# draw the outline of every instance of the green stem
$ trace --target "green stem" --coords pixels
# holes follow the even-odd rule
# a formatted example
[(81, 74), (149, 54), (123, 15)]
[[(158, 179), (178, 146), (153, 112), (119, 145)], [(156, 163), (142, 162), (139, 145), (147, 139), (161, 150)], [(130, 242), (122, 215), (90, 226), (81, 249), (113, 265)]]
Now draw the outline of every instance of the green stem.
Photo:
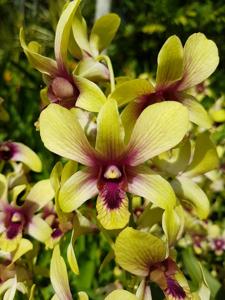
[(98, 61), (104, 60), (106, 63), (109, 71), (110, 77), (111, 92), (113, 92), (115, 88), (115, 80), (114, 73), (112, 65), (110, 58), (106, 55), (99, 55), (97, 58)]

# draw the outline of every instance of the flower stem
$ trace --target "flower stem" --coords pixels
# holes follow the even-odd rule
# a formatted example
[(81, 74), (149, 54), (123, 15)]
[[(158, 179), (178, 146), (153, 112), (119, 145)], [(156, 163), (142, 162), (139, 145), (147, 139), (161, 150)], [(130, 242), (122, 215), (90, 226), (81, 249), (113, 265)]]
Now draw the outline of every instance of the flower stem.
[(98, 61), (104, 60), (106, 62), (109, 72), (110, 78), (111, 92), (113, 92), (115, 88), (115, 80), (114, 73), (112, 65), (110, 58), (106, 55), (99, 55), (97, 58)]

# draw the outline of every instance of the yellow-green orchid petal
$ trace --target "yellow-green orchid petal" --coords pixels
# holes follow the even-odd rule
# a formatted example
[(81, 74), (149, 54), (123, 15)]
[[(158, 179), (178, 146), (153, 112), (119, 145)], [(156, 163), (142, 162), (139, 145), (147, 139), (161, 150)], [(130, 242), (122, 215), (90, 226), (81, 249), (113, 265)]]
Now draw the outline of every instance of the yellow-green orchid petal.
[(27, 229), (28, 234), (37, 240), (44, 243), (51, 237), (52, 230), (48, 223), (43, 220), (40, 215), (34, 215), (32, 218), (31, 222), (28, 224)]
[(88, 79), (95, 82), (101, 80), (109, 80), (109, 71), (107, 67), (102, 63), (96, 60), (91, 57), (86, 57), (77, 64), (77, 65), (74, 72), (75, 74)]
[(25, 145), (21, 143), (14, 142), (12, 143), (15, 148), (15, 152), (13, 155), (12, 160), (22, 162), (29, 167), (32, 171), (39, 172), (42, 170), (42, 164), (40, 159), (37, 154), (28, 147)]
[(194, 97), (193, 97), (189, 95), (183, 94), (182, 99), (182, 104), (186, 106), (187, 107), (189, 111), (189, 115), (190, 121), (191, 121), (201, 127), (208, 129), (212, 127), (212, 122), (207, 112), (202, 105), (195, 100)]
[(138, 298), (133, 294), (125, 290), (119, 289), (117, 290), (115, 290), (108, 295), (105, 299), (106, 300), (116, 300), (114, 299), (119, 300), (139, 300), (139, 298)]
[(216, 44), (211, 40), (207, 39), (205, 35), (201, 33), (193, 33), (188, 39), (185, 44), (184, 49), (184, 77), (178, 89), (181, 90), (187, 89), (200, 83), (209, 77), (215, 70), (219, 62), (218, 50)]
[(135, 80), (130, 80), (118, 85), (114, 91), (109, 95), (109, 100), (113, 99), (117, 101), (119, 107), (124, 105), (139, 98), (140, 97), (142, 97), (147, 94), (154, 92), (154, 88), (151, 83), (147, 80), (143, 79), (133, 79)]
[(134, 229), (130, 227), (126, 227), (117, 237), (114, 250), (115, 252), (116, 261), (122, 268), (131, 273), (135, 275), (145, 277), (149, 275), (150, 267), (155, 263), (160, 262), (164, 260), (166, 256), (166, 248), (165, 244), (162, 240), (155, 236), (149, 233), (139, 231)]
[(16, 262), (19, 258), (29, 251), (33, 249), (33, 244), (27, 239), (22, 238), (19, 243), (18, 247), (13, 254), (12, 259), (12, 263)]
[(63, 258), (60, 253), (60, 250), (59, 245), (56, 245), (53, 251), (53, 253), (50, 266), (50, 277), (52, 285), (57, 296), (58, 296), (59, 300), (73, 300), (73, 298), (70, 290), (66, 265)]
[(109, 14), (103, 16), (96, 20), (90, 34), (90, 47), (94, 56), (96, 56), (100, 53), (106, 48), (108, 47), (115, 35), (119, 27), (120, 23), (120, 19), (118, 15), (113, 13), (109, 13)]
[(189, 177), (194, 177), (208, 172), (219, 167), (219, 159), (216, 148), (209, 135), (207, 132), (205, 132), (198, 135), (196, 141), (194, 155), (191, 163), (186, 170), (185, 175)]
[(41, 138), (44, 143), (46, 148), (55, 153), (62, 156), (67, 158), (81, 163), (85, 165), (92, 165), (91, 155), (92, 155), (94, 151), (90, 145), (78, 121), (74, 117), (73, 113), (67, 109), (59, 105), (55, 104), (51, 104), (44, 110), (43, 110), (40, 116), (40, 130)]
[(131, 160), (131, 165), (136, 165), (140, 164), (153, 157), (158, 155), (163, 152), (168, 150), (177, 145), (182, 139), (186, 133), (188, 129), (189, 122), (188, 121), (188, 112), (186, 108), (181, 104), (173, 101), (169, 101), (151, 105), (144, 110), (138, 118), (133, 130), (128, 147), (128, 151), (130, 152)]
[(138, 300), (152, 300), (152, 297), (150, 287), (147, 280), (146, 279), (145, 277), (144, 279), (142, 279), (141, 283), (140, 283), (136, 292), (136, 296)]
[(51, 183), (49, 179), (45, 179), (47, 180), (42, 180), (37, 183), (32, 187), (30, 191), (26, 197), (26, 200), (33, 202), (37, 205), (37, 208), (38, 210), (45, 206), (49, 201), (53, 199), (54, 195), (54, 191), (52, 187)]
[(159, 87), (163, 87), (167, 86), (176, 81), (182, 78), (183, 74), (183, 48), (182, 44), (180, 40), (177, 36), (173, 35), (173, 36), (169, 37), (162, 47), (159, 53), (158, 58), (158, 65), (156, 78), (156, 82), (157, 88)]
[(97, 130), (96, 145), (96, 149), (104, 155), (109, 160), (119, 156), (124, 150), (124, 132), (119, 114), (117, 104), (115, 100), (107, 100), (107, 101), (99, 112), (97, 120)]
[(68, 46), (68, 50), (72, 56), (73, 57), (79, 60), (83, 59), (82, 58), (82, 52), (75, 39), (74, 40), (73, 30), (71, 30), (69, 40)]
[(80, 4), (81, 0), (75, 0), (71, 2), (70, 2), (62, 13), (62, 14), (57, 25), (55, 37), (55, 55), (57, 63), (61, 65), (61, 66), (65, 64), (67, 57), (67, 52), (70, 34), (71, 29), (72, 25), (73, 17)]
[(67, 249), (67, 257), (69, 265), (72, 271), (77, 275), (79, 275), (79, 269), (76, 257), (75, 255), (74, 246), (75, 239), (74, 230), (73, 230), (71, 235), (71, 239)]
[(97, 217), (103, 227), (108, 230), (119, 229), (123, 228), (127, 225), (128, 221), (129, 223), (130, 213), (128, 209), (128, 199), (126, 195), (125, 195), (123, 199), (120, 199), (120, 202), (119, 207), (113, 208), (115, 209), (108, 208), (106, 202), (105, 204), (105, 199), (103, 199), (99, 194), (97, 201), (96, 208), (98, 213)]
[(1, 203), (2, 201), (6, 202), (7, 201), (8, 189), (8, 184), (6, 176), (2, 174), (0, 174), (0, 197), (1, 201), (0, 199)]
[(150, 174), (146, 168), (140, 167), (136, 167), (135, 172), (137, 175), (133, 178), (132, 182), (128, 182), (128, 191), (133, 194), (146, 198), (146, 201), (154, 203), (158, 207), (165, 209), (172, 208), (176, 205), (176, 198), (173, 190), (168, 182), (164, 178), (157, 174)]
[(61, 209), (65, 212), (70, 212), (80, 207), (84, 202), (93, 197), (97, 195), (98, 191), (97, 186), (97, 179), (89, 169), (84, 169), (77, 172), (66, 181), (62, 187), (59, 193), (59, 202)]
[(64, 166), (61, 173), (61, 182), (62, 186), (73, 174), (75, 174), (78, 168), (78, 166), (77, 162), (72, 161), (68, 161)]
[(78, 9), (75, 14), (72, 24), (72, 29), (75, 41), (77, 43), (81, 50), (83, 50), (88, 53), (91, 54), (91, 51), (88, 39), (87, 25), (85, 20), (82, 15), (80, 9)]
[(179, 215), (176, 209), (168, 209), (164, 211), (162, 219), (162, 223), (163, 229), (165, 233), (169, 246), (171, 246), (175, 245), (176, 242), (180, 236), (183, 230), (183, 219), (184, 217), (182, 213), (183, 212), (182, 209), (179, 209)]
[(104, 94), (98, 86), (94, 83), (85, 78), (83, 78), (80, 76), (74, 76), (74, 80), (76, 85), (78, 88), (80, 93), (75, 105), (83, 109), (94, 112), (98, 112), (104, 104), (106, 102), (106, 98)]
[(5, 292), (3, 299), (4, 300), (13, 300), (15, 296), (17, 288), (17, 278), (15, 274), (15, 277), (7, 280), (8, 281), (4, 282), (0, 288), (0, 295)]
[(16, 186), (12, 189), (12, 193), (11, 198), (13, 200), (10, 200), (14, 203), (16, 203), (17, 198), (19, 195), (21, 193), (25, 190), (27, 186), (25, 184)]
[(200, 187), (190, 179), (184, 176), (179, 176), (171, 182), (171, 184), (176, 194), (180, 199), (185, 201), (193, 207), (194, 211), (198, 216), (201, 219), (206, 219), (209, 213), (210, 208), (209, 203), (209, 201), (206, 195)]
[(183, 141), (185, 142), (180, 143), (178, 147), (174, 149), (170, 150), (159, 155), (158, 157), (154, 158), (154, 164), (155, 164), (163, 171), (170, 175), (176, 176), (179, 172), (184, 171), (187, 167), (190, 160), (191, 154), (191, 145), (189, 139), (187, 139)]
[(85, 293), (87, 292), (80, 291), (82, 292), (78, 292), (78, 295), (79, 299), (77, 300), (89, 300), (89, 298), (87, 294)]
[(56, 194), (60, 187), (61, 183), (61, 176), (63, 168), (62, 164), (59, 160), (59, 162), (57, 162), (53, 168), (51, 173), (50, 176), (50, 181), (53, 188), (55, 192), (55, 194)]
[(36, 69), (42, 73), (51, 76), (57, 73), (57, 66), (56, 61), (47, 57), (40, 55), (36, 50), (38, 49), (34, 49), (37, 47), (33, 47), (34, 44), (30, 44), (27, 46), (25, 42), (23, 27), (20, 30), (20, 42), (24, 52), (25, 53), (30, 64)]
[(161, 223), (162, 219), (163, 211), (161, 208), (157, 207), (151, 207), (152, 205), (150, 202), (145, 208), (143, 212), (137, 221), (138, 227), (139, 229), (146, 228), (150, 229), (152, 226), (158, 223)]

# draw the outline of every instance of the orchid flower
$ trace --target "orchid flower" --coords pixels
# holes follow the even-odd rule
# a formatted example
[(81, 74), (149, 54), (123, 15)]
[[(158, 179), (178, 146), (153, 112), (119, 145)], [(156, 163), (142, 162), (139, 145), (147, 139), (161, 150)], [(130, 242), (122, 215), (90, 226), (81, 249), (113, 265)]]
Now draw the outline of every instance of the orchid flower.
[(20, 32), (20, 39), (21, 45), (31, 65), (43, 74), (43, 78), (47, 85), (47, 96), (51, 102), (59, 104), (67, 108), (71, 108), (75, 106), (85, 109), (97, 112), (104, 102), (104, 96), (99, 87), (87, 79), (71, 74), (67, 65), (67, 52), (69, 40), (73, 17), (80, 4), (81, 0), (75, 0), (70, 2), (64, 10), (60, 18), (56, 29), (55, 42), (55, 56), (56, 60), (43, 56), (39, 53), (40, 45), (36, 42), (30, 42), (28, 46), (25, 44), (23, 29)]
[(115, 35), (119, 27), (120, 23), (120, 19), (118, 15), (111, 13), (105, 15), (96, 20), (91, 31), (89, 37), (88, 34), (87, 25), (85, 20), (82, 16), (80, 10), (78, 9), (75, 14), (73, 21), (72, 28), (73, 36), (74, 40), (71, 39), (71, 51), (72, 55), (81, 60), (75, 69), (75, 74), (85, 77), (93, 81), (97, 81), (101, 79), (109, 80), (109, 71), (104, 64), (100, 63), (99, 60), (105, 58), (105, 56), (101, 55), (104, 49), (108, 47)]
[[(23, 204), (19, 206), (16, 202), (18, 195), (27, 187), (24, 185), (14, 187), (11, 194), (8, 191), (7, 180), (4, 175), (0, 174), (1, 191), (0, 198), (0, 247), (5, 251), (11, 252), (15, 251), (13, 260), (17, 259), (24, 253), (32, 248), (32, 243), (28, 240), (23, 238), (23, 234), (27, 233), (39, 241), (44, 243), (48, 239), (52, 232), (50, 226), (43, 220), (39, 214), (35, 214), (53, 198), (54, 193), (49, 180), (42, 180), (35, 184), (29, 191)], [(11, 195), (11, 202), (8, 201)]]
[(190, 293), (188, 284), (185, 278), (175, 262), (172, 258), (167, 256), (167, 248), (165, 243), (159, 238), (149, 233), (136, 230), (130, 227), (126, 227), (118, 236), (115, 243), (115, 252), (116, 262), (125, 270), (135, 275), (145, 279), (146, 284), (150, 281), (154, 282), (161, 288), (165, 295), (166, 299), (171, 300), (181, 300), (192, 299)]
[(147, 171), (143, 163), (157, 155), (175, 146), (181, 141), (188, 129), (188, 113), (186, 108), (177, 102), (159, 103), (146, 109), (137, 120), (128, 145), (124, 145), (124, 133), (116, 102), (112, 100), (106, 102), (100, 111), (97, 120), (97, 133), (95, 149), (89, 143), (79, 123), (70, 111), (60, 106), (53, 104), (49, 105), (40, 115), (40, 134), (46, 148), (57, 154), (80, 163), (87, 167), (78, 171), (65, 182), (59, 192), (59, 205), (64, 212), (70, 212), (77, 209), (87, 200), (98, 195), (97, 204), (98, 218), (101, 224), (107, 229), (123, 228), (129, 222), (129, 217), (127, 192), (144, 197), (149, 201), (164, 209), (174, 207), (176, 199), (172, 190), (167, 181), (160, 176)]
[(29, 167), (32, 171), (39, 172), (42, 170), (42, 164), (39, 157), (38, 157), (36, 153), (31, 150), (30, 148), (25, 145), (21, 143), (9, 141), (5, 141), (0, 143), (0, 161), (6, 161), (4, 162), (11, 161), (21, 162), (24, 164)]
[(204, 192), (194, 181), (195, 178), (219, 167), (219, 160), (216, 148), (207, 132), (203, 132), (197, 136), (193, 156), (191, 152), (191, 146), (189, 140), (186, 141), (177, 149), (172, 150), (172, 153), (166, 153), (162, 154), (154, 160), (154, 164), (161, 170), (165, 172), (170, 178), (173, 189), (183, 205), (189, 204), (188, 208), (190, 211), (190, 205), (192, 211), (201, 219), (207, 218), (210, 208), (208, 197)]
[(158, 66), (156, 78), (156, 84), (155, 88), (149, 81), (142, 79), (136, 79), (125, 82), (117, 87), (110, 97), (117, 100), (119, 106), (123, 106), (128, 103), (122, 114), (122, 118), (128, 139), (137, 118), (146, 107), (154, 103), (164, 101), (176, 101), (180, 102), (188, 108), (191, 121), (196, 124), (205, 128), (211, 128), (211, 122), (207, 113), (204, 109), (194, 98), (186, 92), (188, 89), (200, 83), (209, 77), (215, 70), (219, 62), (218, 50), (214, 42), (206, 38), (204, 34), (200, 33), (195, 33), (190, 36), (183, 47), (179, 38), (175, 35), (168, 38), (158, 54)]

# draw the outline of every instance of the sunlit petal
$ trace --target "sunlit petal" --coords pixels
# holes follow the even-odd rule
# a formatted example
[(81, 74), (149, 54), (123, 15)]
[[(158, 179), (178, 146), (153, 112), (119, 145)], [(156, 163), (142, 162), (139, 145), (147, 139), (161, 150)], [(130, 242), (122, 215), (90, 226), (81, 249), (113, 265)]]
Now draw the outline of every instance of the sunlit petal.
[(31, 221), (28, 225), (27, 230), (28, 234), (37, 240), (44, 243), (50, 238), (52, 231), (51, 227), (38, 215), (34, 215), (36, 216), (33, 216)]
[(108, 295), (105, 299), (106, 300), (116, 300), (114, 299), (119, 300), (136, 300), (140, 299), (138, 298), (133, 294), (125, 290), (119, 289), (117, 290), (115, 290)]

